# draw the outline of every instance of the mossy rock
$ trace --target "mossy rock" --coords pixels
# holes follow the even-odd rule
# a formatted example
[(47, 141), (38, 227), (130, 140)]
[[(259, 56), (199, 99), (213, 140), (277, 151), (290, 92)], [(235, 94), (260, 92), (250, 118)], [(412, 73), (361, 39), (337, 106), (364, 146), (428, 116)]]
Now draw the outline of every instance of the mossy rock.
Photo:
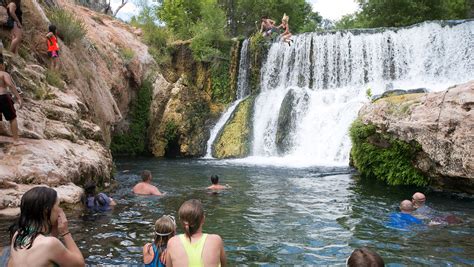
[(250, 152), (250, 145), (252, 121), (251, 118), (255, 97), (249, 97), (238, 105), (236, 109), (222, 129), (212, 147), (212, 153), (213, 157), (221, 159), (226, 158), (236, 158), (248, 156)]
[(413, 141), (409, 143), (395, 138), (387, 134), (377, 132), (376, 126), (371, 124), (364, 124), (359, 118), (352, 123), (350, 130), (350, 135), (352, 143), (351, 155), (352, 163), (364, 177), (374, 177), (385, 182), (389, 185), (408, 185), (425, 186), (429, 184), (429, 179), (414, 167), (414, 162), (418, 154), (422, 152), (421, 146), (417, 143)]
[(307, 93), (299, 94), (294, 90), (290, 89), (283, 99), (279, 114), (277, 126), (276, 141), (277, 150), (280, 155), (287, 154), (292, 146), (293, 140), (293, 131), (296, 126), (298, 118), (298, 112), (305, 113), (308, 106), (309, 96)]

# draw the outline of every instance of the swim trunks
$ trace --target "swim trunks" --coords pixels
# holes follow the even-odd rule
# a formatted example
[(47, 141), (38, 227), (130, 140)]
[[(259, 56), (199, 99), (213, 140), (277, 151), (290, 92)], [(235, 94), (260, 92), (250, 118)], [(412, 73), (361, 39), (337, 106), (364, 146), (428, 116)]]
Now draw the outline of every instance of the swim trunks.
[(0, 121), (2, 121), (2, 117), (4, 116), (7, 121), (10, 121), (16, 118), (16, 111), (14, 107), (14, 103), (10, 94), (2, 94), (4, 95), (0, 95)]
[(48, 51), (48, 56), (52, 58), (56, 58), (59, 57), (59, 50), (54, 50), (56, 51)]

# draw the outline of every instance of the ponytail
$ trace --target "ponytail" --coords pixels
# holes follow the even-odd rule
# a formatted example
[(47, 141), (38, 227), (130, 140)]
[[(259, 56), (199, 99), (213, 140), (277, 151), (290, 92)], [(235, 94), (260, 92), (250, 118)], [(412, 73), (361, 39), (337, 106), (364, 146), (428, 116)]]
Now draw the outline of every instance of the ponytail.
[(204, 218), (204, 211), (201, 202), (198, 200), (191, 199), (183, 203), (179, 210), (179, 217), (183, 225), (184, 230), (187, 237), (191, 240), (191, 236), (195, 234), (199, 229)]

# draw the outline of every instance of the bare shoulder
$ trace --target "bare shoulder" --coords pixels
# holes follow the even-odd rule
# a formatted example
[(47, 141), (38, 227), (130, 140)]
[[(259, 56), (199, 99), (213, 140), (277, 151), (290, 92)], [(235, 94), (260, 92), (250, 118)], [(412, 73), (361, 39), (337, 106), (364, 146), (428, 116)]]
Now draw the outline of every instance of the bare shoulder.
[(223, 241), (222, 239), (219, 235), (215, 234), (208, 234), (208, 240), (214, 243), (222, 243)]
[(174, 236), (168, 241), (167, 246), (168, 248), (177, 246), (178, 245), (180, 241), (179, 242), (179, 237), (180, 236), (176, 235)]

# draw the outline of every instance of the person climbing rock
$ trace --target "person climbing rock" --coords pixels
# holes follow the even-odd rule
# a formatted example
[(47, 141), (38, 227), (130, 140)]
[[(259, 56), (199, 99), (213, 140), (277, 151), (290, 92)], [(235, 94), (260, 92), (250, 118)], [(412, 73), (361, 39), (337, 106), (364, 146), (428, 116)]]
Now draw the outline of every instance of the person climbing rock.
[(57, 27), (54, 25), (50, 25), (48, 29), (48, 32), (46, 36), (47, 39), (48, 55), (51, 59), (50, 69), (55, 70), (59, 69), (58, 68), (59, 54), (59, 47), (57, 37)]
[(19, 138), (17, 117), (13, 99), (8, 91), (8, 88), (15, 97), (19, 105), (19, 109), (21, 109), (23, 105), (23, 101), (11, 77), (5, 70), (3, 55), (0, 55), (0, 121), (2, 121), (2, 116), (10, 123), (10, 127), (14, 143), (14, 145), (20, 145), (25, 144)]
[(23, 13), (21, 9), (21, 0), (9, 0), (7, 6), (8, 20), (5, 26), (11, 30), (11, 42), (10, 51), (16, 55), (18, 54), (19, 47), (22, 40), (23, 32), (23, 24), (22, 17)]

